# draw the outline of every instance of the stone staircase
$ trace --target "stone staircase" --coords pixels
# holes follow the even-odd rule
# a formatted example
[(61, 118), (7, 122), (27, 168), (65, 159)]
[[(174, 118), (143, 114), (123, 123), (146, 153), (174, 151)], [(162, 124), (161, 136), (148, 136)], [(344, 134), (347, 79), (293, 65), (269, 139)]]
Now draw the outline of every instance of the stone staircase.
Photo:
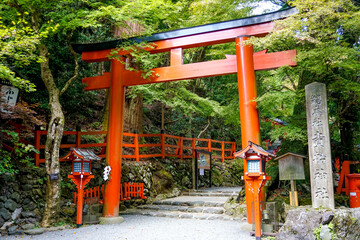
[(205, 220), (240, 220), (225, 214), (224, 205), (228, 198), (234, 195), (237, 196), (241, 189), (241, 187), (229, 188), (231, 187), (222, 188), (210, 188), (198, 190), (191, 190), (187, 192), (183, 192), (181, 196), (176, 197), (163, 200), (159, 200), (155, 201), (151, 204), (141, 205), (134, 209), (129, 209), (119, 213), (122, 215), (143, 215), (159, 217), (182, 218), (189, 218)]

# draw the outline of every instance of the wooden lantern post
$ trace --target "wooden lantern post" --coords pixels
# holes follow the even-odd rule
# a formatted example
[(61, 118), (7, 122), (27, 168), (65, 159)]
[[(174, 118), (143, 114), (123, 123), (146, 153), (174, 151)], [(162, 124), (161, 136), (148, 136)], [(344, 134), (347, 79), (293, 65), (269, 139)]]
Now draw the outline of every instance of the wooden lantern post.
[(95, 176), (91, 174), (91, 162), (95, 160), (100, 160), (101, 158), (96, 155), (91, 151), (89, 150), (76, 148), (72, 148), (70, 152), (63, 158), (68, 160), (72, 160), (73, 164), (72, 165), (72, 172), (68, 177), (74, 182), (77, 187), (78, 192), (77, 205), (77, 227), (80, 227), (82, 224), (83, 200), (84, 194), (84, 188), (87, 183)]
[(234, 153), (235, 158), (236, 157), (244, 158), (246, 163), (244, 167), (244, 176), (242, 177), (245, 181), (245, 187), (247, 192), (252, 194), (246, 195), (246, 200), (248, 204), (254, 203), (253, 210), (254, 214), (251, 216), (254, 218), (255, 226), (255, 234), (256, 240), (261, 239), (261, 208), (260, 203), (261, 189), (265, 184), (267, 180), (271, 180), (269, 176), (266, 176), (265, 167), (266, 162), (272, 157), (276, 156), (265, 150), (260, 146), (250, 141), (249, 141), (247, 146), (243, 149), (238, 152)]

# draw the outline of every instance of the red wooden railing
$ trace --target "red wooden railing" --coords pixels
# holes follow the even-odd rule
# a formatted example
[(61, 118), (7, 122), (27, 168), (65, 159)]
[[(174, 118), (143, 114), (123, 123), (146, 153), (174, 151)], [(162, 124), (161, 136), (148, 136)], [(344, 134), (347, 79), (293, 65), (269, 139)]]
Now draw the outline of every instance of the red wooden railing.
[[(101, 203), (102, 203), (102, 197), (104, 194), (104, 185), (103, 185), (92, 188), (91, 188), (84, 190), (84, 203), (88, 204)], [(74, 192), (74, 201), (75, 205), (77, 203), (78, 193), (76, 192)]]
[(136, 183), (132, 182), (126, 183), (125, 181), (124, 186), (124, 194), (125, 198), (138, 197), (136, 198), (142, 199), (146, 199), (146, 197), (144, 195), (144, 184), (142, 183)]
[[(123, 142), (124, 152), (123, 159), (134, 159), (138, 161), (145, 158), (162, 157), (160, 158), (170, 157), (174, 157), (182, 159), (187, 158), (195, 158), (195, 150), (206, 150), (213, 153), (212, 155), (213, 159), (221, 159), (223, 163), (225, 159), (234, 159), (233, 154), (236, 150), (236, 146), (235, 142), (214, 140), (210, 139), (192, 138), (169, 135), (164, 133), (154, 134), (123, 133), (124, 138)], [(61, 144), (60, 149), (68, 149), (72, 147), (81, 148), (100, 148), (103, 150), (106, 146), (106, 142), (98, 143), (82, 143), (82, 137), (88, 135), (103, 135), (104, 139), (106, 138), (107, 131), (93, 131), (89, 132), (75, 131), (64, 131), (63, 136), (75, 136), (75, 142), (70, 144)], [(40, 151), (40, 150), (45, 149), (45, 145), (41, 144), (41, 137), (46, 136), (47, 131), (35, 130), (35, 148)], [(36, 166), (45, 162), (45, 159), (40, 158), (40, 154), (35, 154), (35, 160)], [(99, 149), (98, 156), (105, 157), (105, 151)], [(65, 161), (64, 159), (60, 158), (60, 161)], [(151, 141), (147, 141), (150, 137)]]
[[(124, 185), (124, 194), (122, 184), (120, 184), (120, 201), (130, 200), (133, 196), (140, 199), (144, 199), (148, 198), (144, 196), (144, 184), (142, 183), (125, 182)], [(100, 185), (102, 186), (98, 186), (84, 190), (84, 203), (88, 204), (103, 203), (104, 189), (104, 185)], [(77, 204), (78, 193), (74, 191), (74, 203)]]

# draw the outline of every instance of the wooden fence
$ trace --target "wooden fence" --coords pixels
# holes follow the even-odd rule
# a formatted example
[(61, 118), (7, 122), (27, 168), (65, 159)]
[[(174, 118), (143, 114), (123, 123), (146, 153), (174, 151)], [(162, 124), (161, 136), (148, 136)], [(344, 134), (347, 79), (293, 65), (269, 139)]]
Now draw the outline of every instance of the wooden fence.
[[(144, 196), (144, 183), (125, 182), (124, 185), (124, 192), (123, 189), (122, 184), (120, 184), (120, 201), (125, 201), (135, 197), (139, 199), (144, 199), (148, 198)], [(104, 193), (104, 183), (103, 185), (90, 188), (84, 190), (84, 203), (89, 205), (90, 204), (96, 204), (100, 203), (101, 204), (103, 203)], [(78, 197), (78, 193), (74, 191), (73, 196), (74, 194), (74, 203), (77, 204)]]
[[(170, 135), (163, 133), (153, 134), (123, 133), (123, 159), (133, 159), (137, 161), (146, 158), (155, 158), (159, 157), (163, 158), (168, 157), (174, 157), (182, 159), (187, 158), (195, 158), (195, 150), (205, 150), (211, 152), (213, 159), (221, 159), (222, 163), (226, 159), (234, 159), (233, 154), (236, 150), (236, 146), (235, 142), (212, 140), (213, 139), (192, 138)], [(107, 131), (99, 131), (83, 132), (79, 130), (77, 131), (64, 131), (63, 141), (70, 138), (72, 143), (66, 142), (60, 146), (63, 155), (67, 154), (71, 147), (82, 148), (92, 148), (99, 157), (105, 157), (106, 139)], [(41, 151), (45, 150), (45, 144), (44, 146), (47, 131), (35, 130), (35, 148), (40, 151), (40, 154), (35, 154), (35, 160), (36, 166), (45, 162), (44, 155)], [(89, 136), (97, 136), (97, 139), (101, 138), (105, 140), (101, 143), (88, 143), (90, 138)], [(84, 142), (84, 136), (88, 136), (86, 144)], [(64, 159), (60, 158), (60, 161), (65, 161)]]

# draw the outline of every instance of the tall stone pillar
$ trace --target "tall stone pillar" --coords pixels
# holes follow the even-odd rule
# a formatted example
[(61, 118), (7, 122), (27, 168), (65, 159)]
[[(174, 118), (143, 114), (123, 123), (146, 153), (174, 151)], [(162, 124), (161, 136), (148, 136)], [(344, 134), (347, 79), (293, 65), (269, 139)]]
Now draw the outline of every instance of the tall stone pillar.
[(312, 203), (313, 208), (319, 208), (320, 206), (333, 209), (335, 208), (334, 201), (333, 179), (332, 172), (330, 140), (328, 118), (328, 114), (326, 90), (325, 84), (315, 82), (305, 86), (306, 100), (307, 123), (308, 135), (309, 156), (310, 172)]

